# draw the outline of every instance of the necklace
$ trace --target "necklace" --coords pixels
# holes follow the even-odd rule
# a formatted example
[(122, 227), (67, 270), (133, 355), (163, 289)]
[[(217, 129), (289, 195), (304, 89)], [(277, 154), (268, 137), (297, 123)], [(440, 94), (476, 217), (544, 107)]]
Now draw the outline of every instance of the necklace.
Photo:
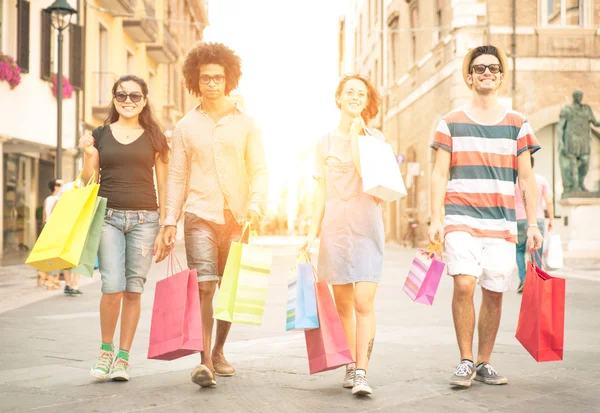
[(114, 125), (115, 124), (111, 125), (111, 129), (112, 129), (119, 132), (119, 134), (123, 135), (124, 134), (126, 139), (130, 139), (140, 135), (136, 135), (136, 133), (138, 133), (144, 129), (142, 128), (131, 128), (118, 126), (114, 126)]

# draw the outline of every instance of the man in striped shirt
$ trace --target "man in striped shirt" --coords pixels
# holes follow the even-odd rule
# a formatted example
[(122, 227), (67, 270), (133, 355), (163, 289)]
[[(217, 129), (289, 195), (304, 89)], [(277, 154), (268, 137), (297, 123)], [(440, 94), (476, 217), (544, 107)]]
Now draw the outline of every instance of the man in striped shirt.
[[(505, 53), (501, 49), (488, 45), (472, 49), (466, 56), (463, 63), (463, 78), (473, 93), (472, 101), (464, 107), (451, 111), (440, 122), (431, 147), (437, 150), (435, 167), (432, 176), (431, 199), (432, 209), (431, 224), (428, 235), (431, 242), (445, 238), (448, 274), (454, 278), (452, 309), (461, 360), (449, 384), (468, 388), (474, 378), (487, 384), (507, 384), (507, 378), (498, 374), (489, 363), (499, 325), (501, 314), (503, 292), (508, 291), (515, 264), (515, 244), (517, 240), (517, 229), (514, 190), (518, 178), (529, 225), (527, 233), (528, 249), (540, 249), (542, 238), (536, 220), (536, 180), (531, 168), (530, 155), (540, 148), (531, 126), (521, 114), (503, 107), (498, 100), (498, 90), (506, 79), (507, 61)], [(473, 296), (477, 280), (482, 288), (482, 300), (479, 317), (478, 332), (479, 339), (477, 365), (473, 361), (473, 338), (475, 323)], [(446, 211), (442, 225), (442, 207)]]

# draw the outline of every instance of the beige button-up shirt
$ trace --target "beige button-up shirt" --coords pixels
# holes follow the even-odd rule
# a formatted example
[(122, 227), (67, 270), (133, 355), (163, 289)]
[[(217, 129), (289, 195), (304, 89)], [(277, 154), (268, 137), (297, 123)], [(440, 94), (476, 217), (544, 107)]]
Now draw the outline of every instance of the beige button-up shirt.
[(245, 220), (248, 209), (252, 209), (262, 216), (265, 212), (268, 192), (268, 174), (263, 145), (260, 132), (254, 120), (237, 105), (235, 111), (215, 123), (202, 108), (198, 105), (181, 119), (175, 127), (172, 138), (172, 153), (171, 164), (167, 182), (167, 197), (165, 225), (176, 225), (184, 207), (186, 211), (206, 220), (219, 224), (225, 224), (224, 209), (229, 208), (239, 224)]

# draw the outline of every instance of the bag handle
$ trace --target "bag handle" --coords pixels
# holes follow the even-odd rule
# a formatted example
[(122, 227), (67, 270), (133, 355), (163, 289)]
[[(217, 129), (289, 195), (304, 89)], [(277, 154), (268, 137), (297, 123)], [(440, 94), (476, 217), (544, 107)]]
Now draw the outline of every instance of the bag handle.
[(430, 242), (427, 246), (423, 251), (422, 253), (423, 255), (427, 255), (429, 259), (436, 253), (440, 258), (441, 259), (442, 258), (442, 254), (441, 243), (437, 241), (433, 243)]
[[(75, 182), (74, 188), (78, 188), (82, 187), (77, 183), (79, 182), (83, 183), (82, 177), (83, 171), (82, 169), (77, 176), (77, 177), (74, 182)], [(83, 185), (84, 187), (90, 185), (93, 181), (96, 173), (95, 170), (92, 173), (92, 174), (86, 185)]]
[(540, 262), (542, 267), (541, 267), (546, 273), (547, 271), (544, 261), (539, 253), (539, 250), (532, 250), (534, 249), (530, 250), (530, 260), (533, 264), (537, 266), (537, 264), (535, 258), (538, 258)]
[(179, 268), (179, 272), (180, 272), (184, 271), (175, 253), (175, 249), (171, 249), (171, 250), (168, 257), (167, 268), (167, 278), (170, 276), (175, 274), (176, 267), (175, 266), (175, 262)]

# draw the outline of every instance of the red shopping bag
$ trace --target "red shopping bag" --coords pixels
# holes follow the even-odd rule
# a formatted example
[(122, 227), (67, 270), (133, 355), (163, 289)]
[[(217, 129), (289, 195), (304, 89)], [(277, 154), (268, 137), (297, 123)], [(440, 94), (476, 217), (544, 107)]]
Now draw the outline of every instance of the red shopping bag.
[(331, 370), (348, 364), (354, 362), (347, 341), (345, 334), (326, 281), (317, 281), (315, 285), (319, 327), (311, 330), (305, 330), (305, 338), (309, 363), (310, 374)]
[(563, 359), (565, 305), (565, 279), (553, 277), (537, 266), (533, 258), (528, 264), (516, 334), (516, 338), (537, 362), (558, 361)]
[[(151, 325), (148, 354), (148, 359), (172, 360), (186, 356), (203, 350), (202, 322), (196, 270), (186, 269), (182, 270), (180, 265), (180, 271), (160, 281), (156, 285)], [(178, 260), (172, 251), (169, 260), (170, 273), (174, 272), (173, 259)]]

